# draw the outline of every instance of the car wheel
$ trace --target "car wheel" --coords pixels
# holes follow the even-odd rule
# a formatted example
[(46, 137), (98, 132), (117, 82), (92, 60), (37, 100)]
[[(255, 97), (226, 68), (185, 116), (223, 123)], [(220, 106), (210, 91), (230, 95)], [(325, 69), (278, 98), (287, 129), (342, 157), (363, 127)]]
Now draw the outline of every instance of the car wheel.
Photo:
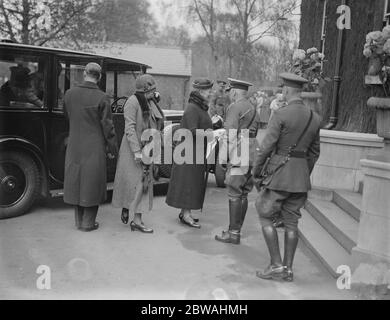
[(226, 187), (225, 182), (226, 173), (226, 169), (223, 168), (222, 165), (217, 162), (215, 166), (215, 175), (216, 183), (217, 187), (224, 188)]
[(21, 152), (13, 151), (8, 151), (0, 153), (0, 219), (19, 216), (27, 212), (30, 208), (39, 194), (41, 180), (38, 167), (34, 160), (29, 156)]

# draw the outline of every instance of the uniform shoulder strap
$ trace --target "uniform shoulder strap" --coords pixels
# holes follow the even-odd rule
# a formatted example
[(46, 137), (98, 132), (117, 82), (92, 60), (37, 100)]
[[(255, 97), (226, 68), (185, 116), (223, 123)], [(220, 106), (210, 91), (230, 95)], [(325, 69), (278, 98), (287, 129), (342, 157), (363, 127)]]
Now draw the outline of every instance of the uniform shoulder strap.
[(313, 116), (313, 112), (314, 111), (310, 110), (310, 116), (308, 121), (304, 129), (294, 145), (293, 144), (292, 149), (295, 149), (298, 145), (303, 137), (307, 131), (312, 121)]
[(249, 129), (253, 123), (254, 119), (255, 119), (256, 115), (257, 112), (256, 107), (253, 106), (253, 115), (249, 124), (247, 127), (247, 129)]

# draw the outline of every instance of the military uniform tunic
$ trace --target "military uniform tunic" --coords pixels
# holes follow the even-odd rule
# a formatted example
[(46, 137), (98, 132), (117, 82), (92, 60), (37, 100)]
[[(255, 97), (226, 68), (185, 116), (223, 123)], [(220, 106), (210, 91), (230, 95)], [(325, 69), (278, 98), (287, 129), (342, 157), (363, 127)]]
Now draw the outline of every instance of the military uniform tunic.
[(289, 101), (287, 105), (277, 110), (271, 118), (266, 134), (259, 149), (254, 166), (254, 175), (257, 176), (269, 156), (271, 156), (267, 169), (270, 177), (261, 191), (257, 200), (256, 205), (257, 210), (263, 225), (272, 223), (271, 218), (274, 213), (281, 211), (285, 222), (286, 228), (296, 228), (297, 222), (300, 215), (300, 209), (304, 204), (306, 200), (308, 191), (311, 187), (310, 180), (310, 175), (315, 163), (319, 157), (320, 147), (319, 133), (320, 127), (320, 117), (314, 112), (312, 120), (305, 134), (296, 148), (297, 151), (305, 151), (307, 156), (299, 158), (295, 157), (290, 157), (286, 164), (280, 166), (286, 159), (290, 146), (294, 145), (308, 122), (310, 115), (310, 108), (305, 105), (301, 99), (296, 98)]
[[(254, 106), (245, 97), (228, 106), (225, 124), (226, 134), (220, 152), (220, 159), (225, 161), (224, 156), (228, 154), (228, 169), (225, 182), (228, 190), (228, 195), (230, 199), (242, 198), (246, 198), (248, 193), (253, 189), (253, 181), (251, 172), (251, 168), (254, 158), (254, 151), (257, 143), (256, 136), (257, 131), (260, 127), (260, 118)], [(249, 130), (249, 144), (244, 144), (242, 140), (243, 136), (243, 130)], [(245, 159), (249, 161), (242, 163), (239, 159)], [(241, 145), (242, 147), (243, 154), (240, 154)]]

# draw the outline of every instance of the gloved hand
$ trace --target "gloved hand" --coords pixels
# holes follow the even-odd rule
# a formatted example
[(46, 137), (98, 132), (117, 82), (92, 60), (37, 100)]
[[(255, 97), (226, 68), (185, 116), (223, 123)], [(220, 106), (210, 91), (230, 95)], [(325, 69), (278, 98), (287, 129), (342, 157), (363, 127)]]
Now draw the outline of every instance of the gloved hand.
[(134, 158), (137, 164), (141, 164), (143, 163), (142, 160), (142, 154), (141, 152), (137, 152), (134, 154)]

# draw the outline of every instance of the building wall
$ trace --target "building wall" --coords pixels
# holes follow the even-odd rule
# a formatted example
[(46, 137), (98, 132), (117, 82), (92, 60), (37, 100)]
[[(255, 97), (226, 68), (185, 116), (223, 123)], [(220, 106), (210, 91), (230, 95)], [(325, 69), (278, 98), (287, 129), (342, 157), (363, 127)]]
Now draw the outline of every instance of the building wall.
[[(362, 1), (348, 0), (347, 3), (351, 9), (351, 29), (344, 32), (343, 50), (341, 68), (341, 75), (342, 79), (339, 96), (339, 120), (336, 130), (372, 133), (376, 133), (375, 111), (368, 108), (366, 103), (371, 95), (384, 96), (383, 90), (379, 87), (367, 86), (364, 82), (364, 77), (367, 71), (368, 61), (362, 54), (366, 33), (375, 30), (381, 30), (384, 11), (384, 0), (366, 0)], [(307, 49), (314, 46), (320, 49), (323, 8), (324, 0), (302, 0), (301, 9), (300, 48)], [(327, 12), (328, 18), (326, 33), (324, 74), (332, 79), (335, 75), (335, 67), (337, 46), (338, 30), (336, 23), (338, 17), (337, 8), (341, 4), (341, 0), (328, 0)], [(333, 81), (326, 84), (322, 90), (323, 96), (323, 119), (328, 119), (331, 111), (333, 87)]]
[[(157, 89), (161, 95), (160, 107), (163, 109), (183, 110), (185, 102), (189, 95), (189, 81), (190, 77), (175, 76), (157, 75), (152, 74), (157, 84)], [(123, 73), (118, 75), (118, 97), (132, 95), (135, 91), (135, 80), (137, 75), (132, 73)], [(107, 85), (106, 90), (109, 95), (114, 96), (114, 86), (113, 73), (107, 75)]]
[(190, 77), (165, 76), (161, 75), (154, 75), (157, 85), (158, 90), (161, 94), (161, 101), (160, 106), (164, 109), (183, 110), (189, 95), (190, 81)]

